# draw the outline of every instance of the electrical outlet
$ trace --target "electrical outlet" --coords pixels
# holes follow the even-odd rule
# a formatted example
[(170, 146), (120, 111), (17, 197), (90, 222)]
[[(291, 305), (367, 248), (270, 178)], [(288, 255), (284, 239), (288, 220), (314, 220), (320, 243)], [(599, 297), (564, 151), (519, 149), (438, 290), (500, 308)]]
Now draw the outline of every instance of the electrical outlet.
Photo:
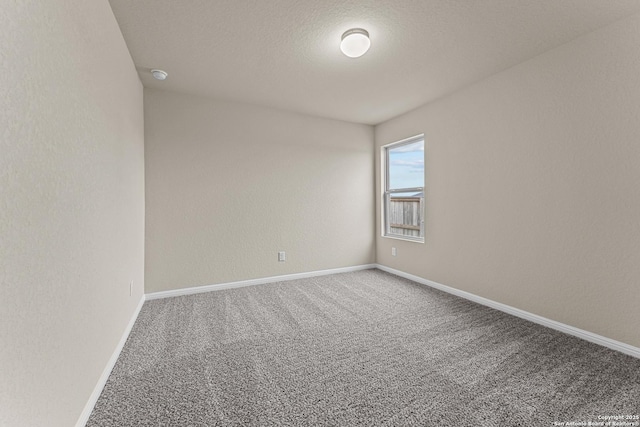
[(130, 283), (129, 292), (130, 296), (132, 296), (133, 280), (131, 280)]
[(286, 260), (286, 255), (285, 251), (279, 251), (278, 254), (278, 261), (281, 262), (285, 262)]
[(396, 256), (397, 255), (397, 251), (395, 247), (392, 247), (391, 252), (392, 256)]

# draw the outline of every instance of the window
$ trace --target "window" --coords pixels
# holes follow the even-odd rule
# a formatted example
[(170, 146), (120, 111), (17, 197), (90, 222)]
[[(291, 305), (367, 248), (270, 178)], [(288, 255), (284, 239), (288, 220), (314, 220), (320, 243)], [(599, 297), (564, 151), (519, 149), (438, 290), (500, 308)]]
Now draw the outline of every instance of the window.
[(424, 243), (424, 135), (420, 135), (397, 142), (382, 147), (384, 200), (383, 205), (383, 236), (416, 241)]

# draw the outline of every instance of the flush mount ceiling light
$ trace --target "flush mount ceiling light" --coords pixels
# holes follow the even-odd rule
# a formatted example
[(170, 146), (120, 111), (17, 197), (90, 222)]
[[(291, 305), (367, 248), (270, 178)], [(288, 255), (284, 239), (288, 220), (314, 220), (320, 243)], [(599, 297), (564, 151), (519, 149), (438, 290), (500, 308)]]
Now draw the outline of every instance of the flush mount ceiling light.
[(365, 29), (355, 28), (346, 31), (342, 36), (340, 47), (342, 52), (347, 56), (353, 58), (359, 57), (365, 54), (370, 47), (371, 43), (369, 38), (369, 34)]
[(168, 77), (168, 73), (165, 72), (165, 71), (157, 69), (153, 69), (152, 71), (151, 69), (151, 73), (154, 78), (161, 81), (166, 79)]

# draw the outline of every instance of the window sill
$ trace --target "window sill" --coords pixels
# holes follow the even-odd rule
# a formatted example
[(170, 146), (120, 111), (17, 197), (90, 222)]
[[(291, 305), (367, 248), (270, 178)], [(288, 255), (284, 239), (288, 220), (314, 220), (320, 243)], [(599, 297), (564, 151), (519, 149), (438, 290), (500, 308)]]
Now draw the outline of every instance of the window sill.
[(381, 237), (390, 239), (406, 241), (411, 242), (424, 244), (425, 243), (424, 238), (419, 239), (417, 238), (411, 238), (405, 237), (398, 235), (384, 235), (384, 233)]

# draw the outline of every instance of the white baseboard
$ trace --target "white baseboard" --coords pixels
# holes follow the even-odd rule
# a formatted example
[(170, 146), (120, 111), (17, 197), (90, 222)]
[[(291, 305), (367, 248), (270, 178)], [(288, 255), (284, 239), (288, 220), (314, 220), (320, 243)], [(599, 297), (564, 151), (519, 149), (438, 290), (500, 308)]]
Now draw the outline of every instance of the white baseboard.
[(171, 297), (188, 295), (208, 292), (226, 289), (243, 287), (299, 279), (328, 275), (332, 274), (343, 273), (376, 268), (377, 264), (366, 264), (363, 265), (339, 268), (300, 273), (239, 281), (201, 286), (165, 291), (157, 292), (146, 294), (146, 300), (151, 300)]
[(579, 338), (640, 359), (640, 348), (565, 324), (504, 304), (435, 282), (379, 264), (377, 264), (376, 268), (413, 281), (454, 295), (506, 313)]
[(114, 351), (97, 383), (81, 414), (76, 423), (76, 427), (83, 427), (85, 426), (104, 387), (116, 363), (129, 335), (145, 301), (145, 295), (142, 296), (119, 342)]

